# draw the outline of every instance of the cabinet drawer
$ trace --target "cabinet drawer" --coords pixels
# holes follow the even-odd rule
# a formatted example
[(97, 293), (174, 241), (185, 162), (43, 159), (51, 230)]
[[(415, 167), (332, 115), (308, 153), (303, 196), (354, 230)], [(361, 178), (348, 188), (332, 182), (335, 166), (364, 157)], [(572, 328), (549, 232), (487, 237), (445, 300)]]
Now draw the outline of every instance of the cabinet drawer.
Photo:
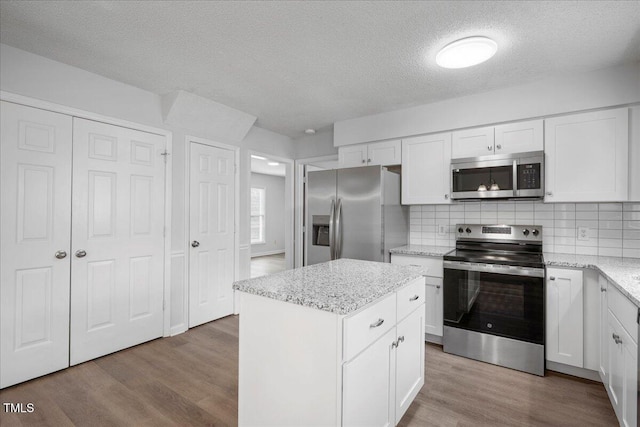
[(419, 306), (425, 303), (425, 278), (419, 278), (406, 285), (397, 292), (397, 318), (399, 322), (401, 320)]
[(427, 276), (438, 277), (443, 278), (443, 262), (442, 258), (410, 255), (402, 255), (392, 254), (391, 259), (391, 263), (401, 265), (406, 265), (422, 267), (424, 270), (423, 274)]
[(396, 293), (394, 293), (366, 308), (355, 315), (345, 318), (343, 325), (344, 329), (343, 340), (343, 355), (345, 361), (349, 360), (363, 349), (380, 337), (396, 325)]
[(638, 327), (637, 319), (638, 315), (638, 307), (619, 291), (613, 284), (609, 284), (607, 290), (608, 306), (609, 310), (613, 313), (621, 324), (631, 336), (635, 343), (637, 341)]

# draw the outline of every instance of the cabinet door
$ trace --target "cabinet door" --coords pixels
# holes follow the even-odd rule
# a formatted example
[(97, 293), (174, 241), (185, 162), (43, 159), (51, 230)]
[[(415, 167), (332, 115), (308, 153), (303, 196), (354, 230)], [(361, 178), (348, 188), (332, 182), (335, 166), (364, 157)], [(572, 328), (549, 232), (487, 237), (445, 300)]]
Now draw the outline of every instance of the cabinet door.
[(0, 286), (0, 387), (5, 387), (67, 367), (69, 363), (69, 298), (70, 274), (72, 117), (6, 102), (2, 102), (0, 155), (2, 172), (0, 192), (1, 205)]
[(631, 336), (623, 328), (621, 336), (622, 343), (619, 344), (623, 347), (624, 367), (624, 378), (622, 420), (621, 425), (631, 427), (637, 425), (636, 421), (637, 415), (637, 386), (637, 373), (638, 369), (637, 356), (638, 348), (637, 344), (633, 341)]
[(628, 199), (628, 108), (617, 109), (565, 116), (545, 120), (546, 188), (545, 201), (559, 202), (564, 201), (572, 202), (587, 201), (623, 201)]
[(425, 332), (432, 335), (441, 336), (443, 335), (443, 307), (442, 284), (442, 278), (426, 277), (425, 316)]
[(608, 363), (610, 335), (608, 337), (608, 310), (607, 297), (608, 281), (603, 276), (599, 276), (600, 296), (600, 350), (599, 373), (603, 384), (608, 384), (609, 365)]
[(506, 154), (536, 151), (542, 151), (544, 146), (543, 141), (543, 120), (534, 120), (530, 121), (495, 126), (495, 154)]
[(404, 139), (402, 143), (402, 204), (445, 204), (450, 203), (450, 171), (451, 149), (451, 133), (438, 134)]
[(396, 328), (394, 327), (379, 339), (352, 360), (343, 366), (343, 386), (342, 425), (347, 426), (395, 426), (395, 362), (396, 352), (392, 345), (396, 339)]
[(367, 149), (367, 165), (380, 165), (384, 166), (389, 165), (397, 165), (401, 163), (401, 140), (396, 140), (368, 144)]
[(425, 364), (424, 353), (425, 349), (424, 336), (424, 305), (422, 305), (406, 318), (397, 325), (396, 372), (396, 390), (395, 423), (398, 423), (424, 384), (424, 368)]
[(451, 158), (462, 158), (484, 156), (494, 154), (494, 127), (483, 127), (453, 132), (452, 137), (452, 149)]
[(616, 342), (616, 337), (620, 337), (622, 327), (613, 314), (609, 310), (608, 315), (608, 328), (607, 332), (609, 371), (607, 387), (612, 405), (619, 420), (623, 419), (622, 418), (625, 368), (624, 363), (624, 348)]
[(578, 367), (583, 367), (583, 356), (584, 352), (583, 339), (583, 275), (581, 270), (575, 270), (547, 268), (546, 291), (546, 356), (547, 360), (566, 364)]
[(339, 159), (339, 166), (343, 168), (347, 167), (351, 167), (364, 166), (367, 164), (367, 144), (361, 144), (359, 145), (353, 145), (349, 146), (339, 147), (338, 153)]

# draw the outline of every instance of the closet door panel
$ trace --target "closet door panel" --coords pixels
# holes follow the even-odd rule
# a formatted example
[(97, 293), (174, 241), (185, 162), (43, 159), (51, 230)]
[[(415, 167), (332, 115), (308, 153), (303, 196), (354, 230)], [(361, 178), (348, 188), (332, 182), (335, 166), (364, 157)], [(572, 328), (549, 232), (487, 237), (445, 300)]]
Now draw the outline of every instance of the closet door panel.
[(0, 154), (1, 172), (1, 201), (0, 216), (1, 228), (0, 263), (1, 286), (0, 291), (0, 387), (5, 387), (67, 367), (69, 363), (68, 337), (69, 317), (70, 249), (72, 119), (68, 116), (2, 101)]
[(73, 204), (71, 307), (71, 365), (76, 364), (159, 337), (163, 331), (164, 245), (164, 193), (165, 165), (162, 157), (165, 141), (162, 136), (82, 119), (74, 119)]

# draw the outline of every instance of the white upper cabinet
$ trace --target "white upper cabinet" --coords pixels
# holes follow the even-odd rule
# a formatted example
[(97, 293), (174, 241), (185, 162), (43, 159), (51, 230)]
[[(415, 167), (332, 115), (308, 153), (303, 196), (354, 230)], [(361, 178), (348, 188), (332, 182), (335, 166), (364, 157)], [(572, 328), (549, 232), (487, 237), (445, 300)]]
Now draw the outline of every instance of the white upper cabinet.
[(494, 154), (494, 126), (463, 130), (453, 132), (452, 137), (452, 145), (451, 158), (462, 158), (484, 156)]
[(616, 201), (624, 201), (628, 199), (629, 146), (628, 133), (628, 108), (622, 108), (563, 116), (545, 120), (546, 188), (545, 202)]
[(450, 203), (449, 193), (450, 187), (451, 133), (443, 133), (402, 139), (402, 204), (443, 204)]
[(401, 140), (397, 140), (386, 141), (366, 144), (351, 145), (342, 147), (338, 149), (340, 167), (350, 167), (379, 165), (383, 166), (401, 164)]
[(366, 166), (367, 162), (367, 147), (365, 143), (360, 145), (353, 145), (341, 147), (339, 149), (339, 163), (340, 167), (347, 167)]
[(534, 120), (530, 121), (495, 126), (495, 154), (506, 154), (527, 152), (536, 151), (542, 151), (544, 147), (543, 138), (543, 120)]
[(543, 150), (543, 120), (531, 120), (529, 121), (521, 122), (463, 130), (453, 132), (452, 145), (452, 158), (459, 158), (476, 157), (497, 154), (508, 154)]

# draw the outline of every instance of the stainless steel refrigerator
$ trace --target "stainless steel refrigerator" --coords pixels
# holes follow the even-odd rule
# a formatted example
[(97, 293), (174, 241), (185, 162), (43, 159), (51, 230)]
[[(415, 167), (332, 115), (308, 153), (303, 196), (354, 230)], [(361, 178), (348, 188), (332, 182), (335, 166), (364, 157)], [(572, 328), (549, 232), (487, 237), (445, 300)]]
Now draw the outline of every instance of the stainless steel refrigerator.
[(346, 258), (384, 262), (390, 262), (390, 249), (407, 244), (409, 218), (408, 207), (400, 204), (401, 190), (400, 174), (381, 166), (370, 166), (309, 172), (307, 176), (305, 220), (305, 266), (342, 258)]

